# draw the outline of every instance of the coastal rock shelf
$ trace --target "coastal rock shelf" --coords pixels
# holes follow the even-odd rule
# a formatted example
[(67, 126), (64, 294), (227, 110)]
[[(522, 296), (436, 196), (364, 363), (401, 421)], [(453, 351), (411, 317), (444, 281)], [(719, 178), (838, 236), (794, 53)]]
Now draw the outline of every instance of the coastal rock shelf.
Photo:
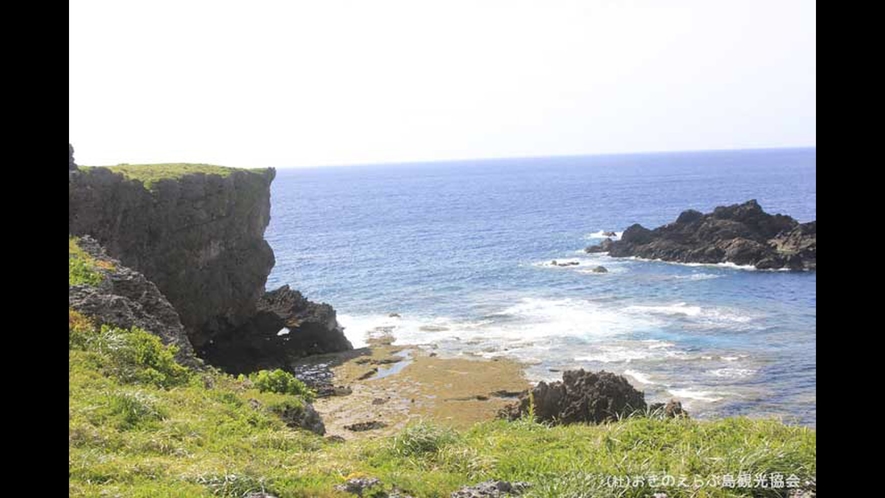
[(599, 244), (587, 247), (585, 253), (607, 253), (613, 257), (635, 257), (672, 262), (709, 264), (730, 263), (763, 269), (816, 270), (816, 221), (801, 223), (789, 216), (765, 213), (755, 199), (741, 204), (716, 207), (712, 213), (705, 214), (691, 209), (681, 213), (675, 222), (650, 230), (638, 224), (632, 225), (625, 230), (619, 240), (606, 239)]

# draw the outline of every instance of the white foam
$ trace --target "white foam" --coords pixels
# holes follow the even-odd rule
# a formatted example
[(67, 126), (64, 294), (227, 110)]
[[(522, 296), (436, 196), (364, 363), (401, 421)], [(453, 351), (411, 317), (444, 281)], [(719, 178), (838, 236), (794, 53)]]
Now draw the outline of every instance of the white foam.
[(624, 371), (624, 375), (630, 376), (638, 382), (642, 384), (651, 385), (656, 384), (656, 382), (651, 381), (647, 375), (641, 373), (634, 370), (628, 370), (630, 369)]
[(731, 262), (711, 263), (677, 262), (654, 258), (644, 258), (636, 256), (629, 256), (624, 259), (647, 262), (656, 262), (689, 267), (709, 267), (735, 269), (750, 271), (759, 271), (755, 266), (749, 265), (738, 265)]
[(556, 336), (593, 337), (609, 336), (633, 332), (635, 330), (648, 327), (657, 322), (648, 318), (626, 316), (618, 311), (604, 308), (598, 304), (582, 300), (566, 299), (522, 298), (519, 303), (504, 310), (503, 314), (515, 317), (518, 323), (500, 328), (493, 325), (489, 329), (490, 334), (501, 333), (505, 336), (514, 336), (525, 338), (534, 338)]
[(588, 234), (584, 238), (588, 240), (591, 239), (601, 239), (610, 238), (613, 240), (619, 240), (624, 232), (622, 231), (620, 232), (614, 231), (615, 236), (605, 235), (602, 233), (608, 230), (599, 230), (599, 231)]
[(717, 369), (706, 372), (716, 377), (729, 378), (746, 378), (751, 376), (757, 372), (751, 369), (727, 368)]
[(668, 389), (668, 392), (676, 398), (682, 398), (691, 399), (708, 402), (716, 402), (725, 398), (715, 395), (723, 393), (716, 393), (708, 391), (698, 391), (690, 389)]
[(668, 348), (675, 347), (674, 343), (658, 340), (652, 339), (641, 341), (648, 344), (648, 349), (653, 349)]
[(598, 350), (591, 354), (582, 356), (575, 357), (574, 360), (580, 362), (590, 362), (613, 363), (620, 362), (629, 363), (634, 360), (639, 360), (648, 358), (653, 355), (649, 352), (643, 351), (620, 346), (601, 346)]
[(696, 274), (684, 275), (680, 275), (674, 278), (682, 280), (699, 281), (720, 278), (722, 277), (722, 275), (718, 275), (703, 273), (694, 273)]
[(627, 306), (624, 311), (642, 313), (652, 313), (668, 315), (681, 315), (693, 317), (701, 315), (702, 310), (700, 306), (688, 306), (687, 303), (681, 302), (673, 305), (653, 306), (641, 305)]
[(569, 299), (522, 298), (516, 304), (476, 321), (458, 320), (448, 317), (411, 316), (404, 313), (402, 318), (378, 314), (361, 315), (339, 314), (338, 321), (344, 328), (345, 335), (355, 347), (364, 347), (368, 338), (389, 334), (395, 337), (395, 344), (423, 344), (458, 338), (462, 341), (497, 342), (515, 343), (553, 337), (578, 337), (590, 339), (597, 337), (609, 337), (650, 328), (660, 322), (652, 317), (637, 316), (606, 308), (598, 303), (583, 300)]

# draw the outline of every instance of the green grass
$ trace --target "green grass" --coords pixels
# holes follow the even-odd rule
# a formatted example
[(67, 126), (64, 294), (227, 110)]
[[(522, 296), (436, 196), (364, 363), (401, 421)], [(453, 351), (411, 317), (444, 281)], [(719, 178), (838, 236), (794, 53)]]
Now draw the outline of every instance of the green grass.
[(100, 284), (103, 278), (98, 268), (113, 269), (113, 266), (103, 261), (97, 261), (79, 247), (77, 237), (69, 237), (69, 286), (78, 285), (85, 285), (96, 286)]
[[(671, 475), (676, 479), (714, 476), (779, 472), (804, 478), (815, 475), (816, 434), (812, 429), (784, 425), (780, 421), (734, 418), (708, 422), (683, 419), (632, 418), (601, 426), (577, 425), (550, 427), (524, 419), (516, 422), (488, 421), (463, 432), (426, 422), (414, 423), (393, 437), (360, 442), (333, 443), (309, 432), (287, 428), (276, 414), (283, 407), (302, 407), (303, 397), (260, 389), (255, 383), (213, 371), (203, 372), (181, 371), (167, 361), (175, 351), (149, 339), (144, 331), (96, 327), (76, 312), (71, 312), (69, 324), (69, 496), (196, 497), (241, 497), (249, 492), (264, 490), (280, 498), (350, 496), (333, 489), (349, 476), (379, 477), (388, 492), (395, 487), (417, 497), (446, 497), (461, 485), (492, 479), (532, 482), (528, 497), (646, 497), (656, 491), (665, 491), (672, 497), (780, 496), (772, 490), (706, 487), (696, 490), (671, 486), (608, 487), (604, 476)], [(281, 392), (293, 392), (287, 383)]]
[[(151, 189), (158, 181), (166, 179), (178, 179), (187, 175), (196, 174), (216, 175), (226, 177), (237, 171), (249, 172), (263, 174), (264, 169), (255, 169), (237, 168), (195, 163), (163, 163), (161, 164), (122, 164), (106, 167), (111, 171), (122, 174), (128, 179), (141, 181), (145, 187)], [(84, 166), (79, 168), (86, 173), (95, 167)]]

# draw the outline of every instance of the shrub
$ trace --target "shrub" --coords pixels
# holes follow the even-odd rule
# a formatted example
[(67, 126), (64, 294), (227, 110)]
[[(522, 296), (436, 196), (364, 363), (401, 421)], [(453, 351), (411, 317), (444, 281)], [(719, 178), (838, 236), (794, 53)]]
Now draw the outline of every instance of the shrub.
[(175, 345), (164, 346), (158, 337), (137, 327), (128, 330), (104, 325), (98, 330), (81, 314), (73, 310), (69, 310), (69, 348), (98, 353), (103, 369), (124, 382), (153, 384), (165, 388), (181, 385), (188, 382), (191, 371), (176, 362), (174, 357), (178, 350)]
[[(272, 371), (262, 370), (250, 374), (249, 379), (253, 384), (257, 388), (262, 392), (271, 392), (279, 394), (288, 394), (301, 396), (311, 401), (315, 397), (315, 393), (302, 382), (293, 375), (280, 369), (276, 369)], [(241, 374), (240, 379), (244, 378)]]
[(69, 286), (78, 285), (85, 285), (96, 286), (100, 284), (104, 277), (96, 269), (96, 260), (90, 256), (78, 246), (76, 237), (69, 237)]

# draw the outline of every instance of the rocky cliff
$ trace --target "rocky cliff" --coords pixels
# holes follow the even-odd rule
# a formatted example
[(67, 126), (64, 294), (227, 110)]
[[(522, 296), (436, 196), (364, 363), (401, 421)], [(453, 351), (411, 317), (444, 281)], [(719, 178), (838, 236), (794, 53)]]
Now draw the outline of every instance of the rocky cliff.
[[(71, 147), (69, 182), (69, 228), (71, 236), (89, 235), (124, 265), (141, 273), (155, 285), (175, 308), (194, 348), (199, 353), (210, 352), (219, 358), (243, 358), (221, 366), (238, 366), (240, 371), (252, 370), (254, 366), (286, 367), (284, 358), (351, 349), (331, 307), (309, 302), (298, 293), (285, 287), (265, 295), (264, 285), (274, 262), (274, 254), (262, 236), (270, 218), (270, 186), (276, 170), (247, 170), (201, 165), (168, 165), (79, 168), (74, 164)], [(280, 345), (266, 339), (275, 336), (283, 327), (289, 327), (291, 336)], [(244, 343), (260, 344), (247, 351), (239, 349)]]
[(266, 279), (274, 263), (273, 252), (263, 237), (270, 215), (269, 186), (275, 174), (274, 170), (231, 170), (226, 176), (200, 173), (156, 181), (148, 187), (141, 181), (105, 168), (80, 168), (79, 173), (71, 174), (69, 186), (69, 230), (72, 235), (91, 235), (113, 256), (125, 265), (141, 272), (157, 286), (177, 310), (194, 346), (198, 347), (217, 334), (242, 324), (254, 314), (257, 301), (262, 296)]
[(173, 345), (179, 348), (175, 358), (181, 363), (190, 366), (198, 366), (191, 344), (180, 321), (179, 315), (157, 287), (140, 273), (124, 266), (120, 262), (109, 257), (96, 241), (87, 235), (77, 240), (77, 246), (96, 262), (93, 269), (101, 276), (96, 285), (74, 285), (69, 287), (69, 307), (93, 319), (98, 323), (126, 329), (134, 326), (150, 332), (158, 336), (164, 345)]
[(626, 229), (619, 240), (606, 239), (600, 244), (586, 248), (587, 253), (605, 252), (614, 257), (636, 257), (686, 263), (731, 263), (754, 266), (759, 269), (816, 270), (816, 222), (800, 223), (789, 216), (765, 213), (756, 200), (751, 200), (741, 204), (716, 207), (712, 213), (704, 214), (694, 210), (687, 210), (681, 213), (675, 222), (650, 230), (636, 223)]

